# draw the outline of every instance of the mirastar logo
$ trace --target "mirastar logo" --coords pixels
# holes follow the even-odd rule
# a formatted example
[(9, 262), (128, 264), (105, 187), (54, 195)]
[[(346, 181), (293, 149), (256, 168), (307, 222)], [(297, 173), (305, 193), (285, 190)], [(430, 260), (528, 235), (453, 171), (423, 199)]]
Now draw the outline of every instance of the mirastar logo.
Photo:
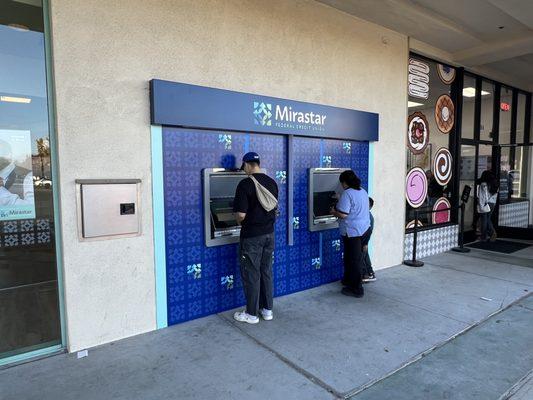
[(275, 111), (275, 119), (281, 121), (302, 123), (316, 125), (324, 125), (325, 123), (326, 115), (322, 115), (311, 112), (300, 112), (292, 110), (292, 107), (283, 106), (283, 108), (276, 104)]
[(272, 122), (271, 123), (272, 111), (272, 105), (268, 103), (254, 101), (254, 123), (257, 125), (267, 126), (271, 126)]
[(277, 126), (292, 127), (296, 124), (303, 124), (297, 126), (297, 129), (318, 129), (323, 130), (327, 116), (311, 112), (304, 112), (296, 111), (290, 106), (281, 106), (276, 104), (272, 105), (272, 104), (259, 101), (254, 101), (253, 104), (254, 108), (253, 112), (255, 125), (272, 126), (274, 120)]

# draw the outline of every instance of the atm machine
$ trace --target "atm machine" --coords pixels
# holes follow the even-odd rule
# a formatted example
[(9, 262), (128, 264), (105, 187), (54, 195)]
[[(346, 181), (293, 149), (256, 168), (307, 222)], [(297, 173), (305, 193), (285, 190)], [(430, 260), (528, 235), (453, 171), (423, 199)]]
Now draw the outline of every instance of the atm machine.
[(209, 247), (234, 243), (239, 241), (241, 227), (237, 223), (233, 209), (235, 193), (238, 183), (247, 176), (243, 171), (220, 168), (208, 168), (203, 170), (204, 219), (205, 245)]
[(342, 186), (339, 181), (339, 176), (347, 168), (310, 168), (309, 173), (308, 213), (308, 225), (310, 231), (320, 231), (330, 229), (338, 228), (338, 223), (337, 218), (330, 213), (331, 208), (335, 206), (343, 190)]

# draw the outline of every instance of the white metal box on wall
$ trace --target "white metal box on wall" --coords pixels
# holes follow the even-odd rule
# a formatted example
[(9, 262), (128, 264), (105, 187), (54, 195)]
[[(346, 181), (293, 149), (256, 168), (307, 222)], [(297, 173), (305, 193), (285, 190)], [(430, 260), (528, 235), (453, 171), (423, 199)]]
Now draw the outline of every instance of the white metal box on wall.
[(140, 200), (140, 187), (141, 181), (137, 179), (86, 179), (84, 180), (76, 180), (76, 186), (78, 217), (78, 232), (80, 240), (99, 240), (140, 235), (141, 231)]

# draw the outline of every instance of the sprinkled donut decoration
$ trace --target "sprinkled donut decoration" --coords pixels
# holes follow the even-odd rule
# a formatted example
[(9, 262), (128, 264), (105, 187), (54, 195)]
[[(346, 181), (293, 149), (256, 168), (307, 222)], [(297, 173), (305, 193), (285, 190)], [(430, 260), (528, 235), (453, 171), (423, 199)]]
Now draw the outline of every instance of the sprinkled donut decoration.
[(435, 118), (438, 129), (443, 133), (449, 133), (452, 129), (454, 125), (454, 114), (455, 108), (452, 100), (449, 95), (443, 93), (437, 100), (435, 106)]
[(438, 63), (437, 68), (438, 76), (442, 82), (449, 85), (450, 84), (455, 80), (456, 74), (456, 70), (453, 68), (445, 65), (439, 64)]

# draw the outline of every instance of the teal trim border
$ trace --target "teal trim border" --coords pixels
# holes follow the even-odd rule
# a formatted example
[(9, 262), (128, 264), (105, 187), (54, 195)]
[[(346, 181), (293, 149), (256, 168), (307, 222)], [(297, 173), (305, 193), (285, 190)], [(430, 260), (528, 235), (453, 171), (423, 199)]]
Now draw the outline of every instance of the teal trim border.
[(163, 159), (162, 126), (158, 125), (151, 125), (151, 140), (152, 174), (153, 216), (154, 242), (156, 306), (156, 323), (157, 329), (168, 327), (167, 296), (166, 269), (166, 247), (164, 205), (164, 192)]
[(8, 357), (0, 359), (0, 366), (2, 366), (10, 364), (14, 364), (25, 361), (32, 358), (42, 357), (50, 355), (56, 353), (60, 353), (64, 351), (64, 346), (61, 344), (56, 345), (15, 355)]
[(68, 344), (66, 320), (65, 295), (64, 286), (64, 265), (63, 260), (61, 226), (60, 200), (59, 169), (57, 144), (55, 94), (52, 43), (52, 38), (50, 14), (51, 10), (49, 0), (43, 0), (43, 4), (45, 49), (45, 58), (48, 99), (49, 135), (51, 153), (51, 167), (53, 195), (55, 237), (56, 259), (59, 305), (61, 328), (61, 339), (62, 347), (66, 348)]
[[(375, 143), (369, 141), (368, 160), (368, 193), (371, 198), (373, 196), (374, 182), (374, 150)], [(368, 245), (368, 251), (371, 257), (374, 255), (374, 251), (373, 240), (371, 240)]]
[(16, 364), (35, 358), (44, 357), (52, 354), (56, 354), (63, 353), (65, 349), (62, 344), (57, 344), (55, 345), (36, 350), (34, 350), (0, 359), (0, 367), (11, 364)]

